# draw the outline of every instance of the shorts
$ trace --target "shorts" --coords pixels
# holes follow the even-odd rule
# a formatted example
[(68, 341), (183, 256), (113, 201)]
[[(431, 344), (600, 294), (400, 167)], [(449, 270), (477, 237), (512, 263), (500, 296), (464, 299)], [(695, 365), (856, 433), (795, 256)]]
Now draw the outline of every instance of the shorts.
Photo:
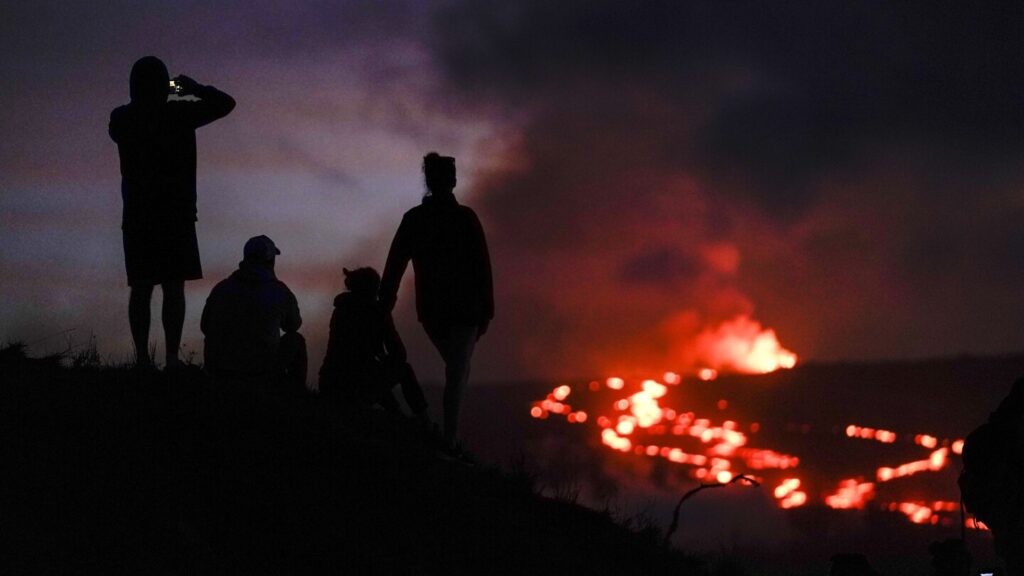
[(141, 229), (123, 230), (123, 240), (128, 286), (154, 285), (202, 278), (202, 271), (194, 222), (169, 227), (158, 227), (151, 229)]

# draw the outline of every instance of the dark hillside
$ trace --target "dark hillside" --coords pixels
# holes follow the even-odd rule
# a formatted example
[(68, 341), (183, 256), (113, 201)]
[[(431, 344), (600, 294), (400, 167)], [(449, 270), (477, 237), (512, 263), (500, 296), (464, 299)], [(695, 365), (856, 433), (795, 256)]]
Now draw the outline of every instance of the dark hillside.
[(237, 397), (223, 393), (195, 367), (175, 374), (139, 373), (82, 362), (70, 368), (57, 359), (27, 360), (17, 347), (0, 351), (0, 458), (6, 471), (0, 484), (0, 528), (5, 548), (0, 573), (208, 574), (243, 573), (459, 574), (464, 573), (550, 574), (700, 574), (698, 562), (658, 546), (655, 530), (633, 532), (605, 515), (562, 501), (539, 497), (526, 474), (506, 474), (487, 466), (470, 467), (439, 459), (414, 427), (380, 413), (344, 415), (312, 398)]

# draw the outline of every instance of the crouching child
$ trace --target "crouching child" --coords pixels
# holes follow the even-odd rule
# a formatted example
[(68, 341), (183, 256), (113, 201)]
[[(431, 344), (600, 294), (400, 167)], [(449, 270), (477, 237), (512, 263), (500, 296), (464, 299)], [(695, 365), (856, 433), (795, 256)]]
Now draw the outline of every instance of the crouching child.
[(401, 387), (405, 400), (413, 414), (424, 423), (428, 424), (427, 403), (412, 367), (407, 361), (406, 350), (396, 329), (391, 314), (380, 305), (377, 295), (381, 276), (372, 268), (366, 267), (353, 270), (344, 269), (346, 291), (335, 297), (327, 350), (319, 375), (320, 395), (348, 408), (368, 408), (378, 404), (389, 412), (400, 414), (401, 410), (392, 390), (396, 384)]

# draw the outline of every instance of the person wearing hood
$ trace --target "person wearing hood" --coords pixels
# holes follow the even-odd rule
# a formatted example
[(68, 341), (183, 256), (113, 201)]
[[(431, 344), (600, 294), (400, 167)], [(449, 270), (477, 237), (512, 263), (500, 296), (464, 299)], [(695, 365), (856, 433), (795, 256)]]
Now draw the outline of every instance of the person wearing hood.
[[(130, 75), (130, 103), (112, 110), (108, 133), (118, 147), (123, 205), (122, 230), (129, 296), (129, 321), (138, 365), (151, 365), (148, 343), (150, 327), (150, 305), (154, 287), (160, 284), (163, 294), (162, 320), (165, 334), (167, 368), (180, 367), (179, 350), (185, 314), (184, 281), (202, 278), (196, 231), (196, 168), (197, 160), (195, 130), (229, 114), (236, 104), (231, 96), (211, 86), (201, 85), (187, 76), (177, 76), (172, 87), (166, 65), (156, 57), (148, 56), (135, 62)], [(171, 94), (191, 98), (167, 100)]]
[(244, 257), (236, 271), (215, 286), (208, 297), (201, 317), (201, 330), (205, 336), (204, 351), (206, 369), (216, 378), (244, 384), (267, 385), (297, 394), (305, 391), (307, 356), (305, 339), (298, 333), (302, 320), (296, 298), (286, 285), (276, 277), (274, 270), (276, 258), (281, 252), (269, 237), (262, 235), (248, 239), (244, 247)]
[(346, 291), (336, 295), (331, 321), (327, 350), (321, 370), (319, 383), (321, 396), (349, 406), (366, 407), (377, 403), (392, 413), (400, 413), (400, 407), (392, 392), (393, 387), (398, 384), (413, 415), (423, 423), (429, 425), (426, 401), (413, 369), (407, 361), (406, 350), (394, 324), (391, 314), (382, 307), (377, 296), (381, 278), (373, 268), (365, 267), (352, 270), (344, 269)]

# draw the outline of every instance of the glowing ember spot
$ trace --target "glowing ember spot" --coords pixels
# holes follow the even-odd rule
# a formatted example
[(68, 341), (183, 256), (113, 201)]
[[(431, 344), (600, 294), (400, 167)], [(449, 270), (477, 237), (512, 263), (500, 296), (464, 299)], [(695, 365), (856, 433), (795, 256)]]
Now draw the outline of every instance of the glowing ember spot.
[(718, 472), (716, 476), (716, 480), (720, 483), (724, 484), (729, 482), (734, 476), (728, 471), (723, 470), (723, 471)]
[(621, 390), (624, 386), (625, 383), (623, 379), (616, 377), (611, 377), (606, 380), (606, 384), (609, 389), (616, 390)]
[(933, 452), (929, 458), (930, 469), (933, 471), (939, 471), (945, 466), (947, 459), (948, 449), (943, 448)]
[(553, 391), (553, 395), (557, 401), (561, 401), (565, 400), (569, 396), (571, 392), (571, 388), (567, 385), (563, 385), (558, 387)]
[(663, 380), (666, 384), (675, 385), (680, 383), (681, 379), (680, 375), (676, 373), (672, 372), (666, 372), (663, 376)]
[(957, 455), (961, 455), (963, 448), (964, 444), (964, 440), (960, 439), (956, 439), (958, 440), (953, 441), (951, 447), (951, 451)]
[(917, 434), (914, 439), (916, 444), (920, 445), (926, 448), (933, 449), (938, 445), (938, 441), (936, 437), (928, 435), (922, 434)]
[(773, 493), (776, 499), (783, 499), (791, 493), (799, 488), (802, 482), (797, 478), (787, 478), (780, 483), (775, 489)]
[(874, 498), (874, 483), (864, 483), (860, 482), (856, 479), (848, 479), (840, 482), (837, 491), (833, 494), (826, 496), (825, 501), (826, 505), (835, 509), (863, 509), (866, 503)]
[(933, 516), (933, 511), (928, 507), (917, 503), (909, 502), (903, 502), (898, 505), (898, 510), (907, 516), (912, 523), (919, 524), (929, 523)]
[(717, 408), (720, 410), (726, 410), (728, 407), (728, 401), (724, 399), (720, 399), (717, 403)]
[(889, 430), (877, 429), (869, 427), (862, 427), (851, 424), (846, 427), (845, 432), (848, 437), (855, 438), (859, 438), (867, 440), (873, 440), (882, 443), (890, 444), (896, 442), (898, 435), (894, 432)]
[(624, 436), (632, 434), (636, 427), (636, 420), (632, 418), (623, 416), (619, 421), (615, 429), (618, 434)]
[(750, 432), (755, 434), (759, 432), (760, 428), (760, 424), (758, 422), (754, 422), (750, 424), (749, 428)]
[(792, 456), (781, 454), (772, 450), (762, 449), (743, 449), (739, 451), (739, 455), (744, 461), (746, 466), (754, 470), (773, 469), (785, 469), (797, 467), (799, 464), (799, 458)]
[(780, 506), (784, 509), (789, 509), (802, 506), (807, 503), (807, 493), (800, 491), (794, 491), (786, 497), (780, 500)]
[(982, 522), (975, 519), (965, 519), (965, 526), (969, 528), (973, 528), (982, 531), (990, 531), (989, 527)]
[(704, 368), (699, 370), (697, 374), (698, 378), (703, 381), (711, 381), (715, 380), (718, 376), (718, 371), (714, 369), (708, 368)]
[(646, 450), (646, 454), (649, 456), (657, 456), (659, 451), (659, 447), (654, 445), (649, 445)]
[(931, 504), (932, 510), (938, 512), (957, 512), (959, 509), (959, 503), (950, 501), (936, 501)]
[(605, 429), (602, 433), (602, 442), (615, 450), (623, 452), (630, 452), (632, 449), (632, 442), (627, 438), (621, 438), (613, 429)]
[(615, 408), (618, 410), (625, 410), (629, 408), (630, 404), (629, 400), (625, 399), (619, 399), (615, 404)]
[[(632, 407), (631, 412), (637, 418), (638, 424), (641, 428), (648, 428), (660, 422), (663, 416), (663, 412), (654, 396), (646, 390), (637, 393), (628, 398)], [(665, 391), (665, 387), (651, 381), (645, 384), (645, 388), (649, 388), (648, 383), (658, 386)], [(659, 390), (649, 386), (657, 392)]]
[(576, 415), (576, 421), (580, 423), (584, 423), (586, 422), (588, 418), (588, 414), (583, 411), (579, 411), (575, 413)]
[(588, 387), (591, 392), (595, 392), (599, 390), (600, 390), (600, 383), (597, 381), (593, 381), (589, 382)]
[(667, 386), (660, 384), (653, 380), (647, 380), (642, 383), (642, 389), (652, 398), (662, 398), (667, 392)]
[(537, 406), (531, 407), (530, 413), (533, 418), (541, 418), (544, 414), (544, 410)]

